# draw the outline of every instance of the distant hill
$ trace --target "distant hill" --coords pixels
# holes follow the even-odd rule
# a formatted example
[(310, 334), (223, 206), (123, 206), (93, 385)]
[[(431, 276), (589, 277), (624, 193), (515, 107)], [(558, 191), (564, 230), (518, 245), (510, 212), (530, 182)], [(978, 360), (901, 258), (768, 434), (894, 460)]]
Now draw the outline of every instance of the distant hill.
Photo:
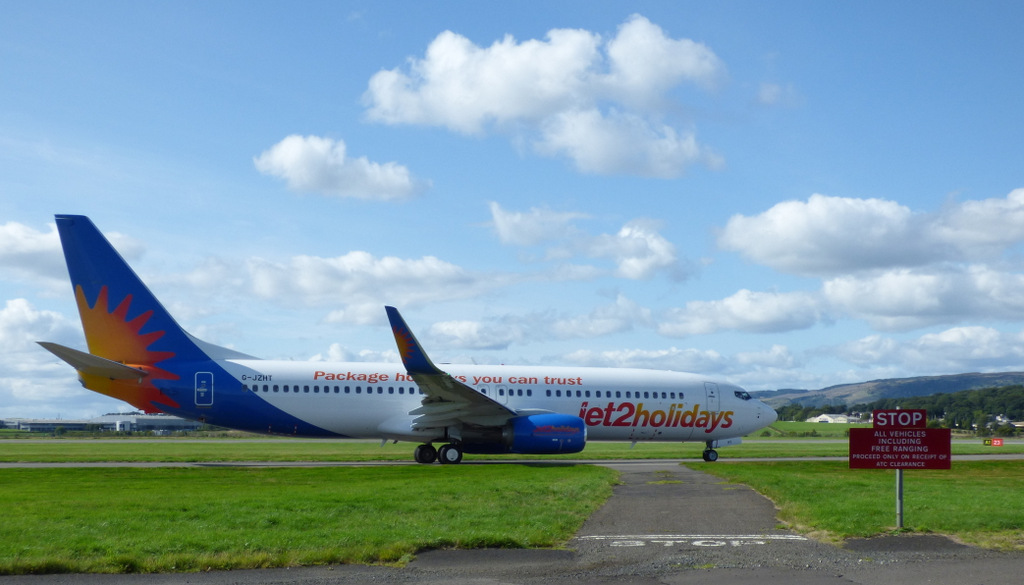
[(843, 404), (850, 406), (862, 403), (867, 403), (886, 398), (902, 398), (954, 392), (983, 388), (1024, 384), (1024, 372), (986, 373), (976, 373), (879, 380), (853, 384), (838, 385), (818, 390), (781, 390), (756, 393), (757, 397), (775, 408), (792, 403), (797, 403), (806, 406), (838, 405)]

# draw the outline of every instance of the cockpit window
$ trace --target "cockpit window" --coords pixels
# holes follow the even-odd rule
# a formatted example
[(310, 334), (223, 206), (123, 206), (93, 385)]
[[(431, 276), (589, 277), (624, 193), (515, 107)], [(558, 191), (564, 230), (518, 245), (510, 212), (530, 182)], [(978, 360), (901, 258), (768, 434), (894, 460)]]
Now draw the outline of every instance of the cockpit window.
[(734, 393), (736, 397), (742, 400), (751, 400), (752, 398), (750, 394), (748, 392), (740, 390), (738, 390), (734, 392)]

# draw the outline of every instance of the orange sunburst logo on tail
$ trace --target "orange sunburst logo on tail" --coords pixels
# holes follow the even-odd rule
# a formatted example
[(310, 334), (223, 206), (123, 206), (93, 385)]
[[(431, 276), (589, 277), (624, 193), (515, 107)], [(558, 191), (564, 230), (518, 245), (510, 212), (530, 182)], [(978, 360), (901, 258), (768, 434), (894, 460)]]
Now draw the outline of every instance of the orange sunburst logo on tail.
[(168, 351), (152, 351), (148, 348), (164, 335), (165, 331), (153, 331), (142, 334), (141, 330), (153, 315), (152, 311), (143, 312), (129, 321), (127, 317), (133, 295), (127, 294), (113, 311), (109, 310), (108, 286), (102, 287), (94, 305), (90, 307), (81, 286), (76, 286), (76, 299), (90, 353), (97, 356), (145, 370), (148, 375), (136, 380), (113, 380), (100, 376), (83, 374), (82, 379), (87, 388), (124, 401), (146, 412), (160, 412), (160, 405), (176, 408), (180, 405), (165, 394), (152, 383), (156, 380), (178, 380), (179, 376), (156, 366), (159, 362), (175, 357), (176, 353)]
[(406, 330), (393, 327), (393, 331), (400, 356), (405, 360), (411, 357), (415, 348), (415, 344), (410, 333)]

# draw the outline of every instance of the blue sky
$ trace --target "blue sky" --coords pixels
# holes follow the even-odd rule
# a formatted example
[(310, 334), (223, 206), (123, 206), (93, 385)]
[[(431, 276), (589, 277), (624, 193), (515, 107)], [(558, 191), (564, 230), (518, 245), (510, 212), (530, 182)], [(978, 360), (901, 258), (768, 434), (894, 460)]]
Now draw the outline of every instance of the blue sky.
[(33, 343), (43, 339), (85, 348), (52, 219), (55, 213), (89, 214), (190, 333), (268, 359), (398, 361), (382, 306), (396, 304), (438, 362), (637, 366), (703, 372), (755, 390), (820, 387), (881, 378), (1024, 369), (1024, 200), (1023, 38), (1024, 8), (1020, 3), (622, 2), (391, 2), (42, 2), (5, 2), (0, 28), (0, 417), (81, 417), (128, 408), (78, 387), (73, 371)]

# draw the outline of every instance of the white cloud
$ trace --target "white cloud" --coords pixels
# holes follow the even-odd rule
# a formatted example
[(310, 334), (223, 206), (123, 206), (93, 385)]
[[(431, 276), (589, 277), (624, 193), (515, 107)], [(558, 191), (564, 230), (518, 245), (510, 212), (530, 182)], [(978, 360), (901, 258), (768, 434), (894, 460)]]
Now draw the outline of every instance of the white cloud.
[(836, 353), (843, 359), (856, 365), (867, 365), (878, 366), (899, 361), (903, 358), (899, 357), (899, 344), (896, 340), (876, 334), (843, 344)]
[(787, 272), (815, 275), (832, 274), (853, 270), (923, 263), (936, 255), (932, 243), (925, 241), (923, 226), (908, 208), (891, 201), (834, 197), (815, 194), (806, 202), (788, 201), (780, 203), (758, 216), (750, 217), (735, 215), (728, 222), (719, 237), (719, 245), (725, 249), (737, 251), (753, 261)]
[(630, 174), (659, 177), (676, 177), (697, 160), (717, 165), (720, 159), (698, 144), (693, 133), (680, 131), (661, 121), (662, 115), (675, 109), (667, 106), (670, 91), (686, 81), (710, 89), (724, 74), (724, 66), (707, 46), (687, 39), (670, 39), (661, 28), (636, 14), (621, 25), (615, 37), (605, 42), (595, 33), (577, 29), (552, 29), (544, 39), (519, 42), (509, 35), (485, 48), (460, 35), (446, 30), (430, 43), (423, 58), (410, 58), (408, 66), (375, 73), (364, 96), (369, 119), (385, 123), (433, 125), (468, 134), (479, 134), (490, 130), (529, 135), (538, 152), (547, 156), (568, 156), (582, 172), (600, 174)]
[(1004, 198), (993, 198), (977, 201), (967, 201), (959, 205), (950, 206), (936, 217), (933, 228), (937, 240), (954, 243), (964, 256), (970, 258), (983, 258), (998, 255), (1005, 249), (1024, 240), (1024, 188), (1014, 190)]
[[(67, 272), (63, 260), (58, 233), (55, 224), (50, 224), (49, 232), (41, 232), (18, 222), (8, 222), (0, 226), (0, 266), (21, 276), (33, 279), (58, 280), (66, 286)], [(49, 282), (52, 287), (56, 282)]]
[(588, 314), (554, 321), (551, 326), (552, 334), (560, 338), (592, 338), (630, 330), (638, 325), (647, 326), (651, 324), (651, 311), (619, 294), (614, 303), (596, 308)]
[(769, 350), (758, 352), (742, 352), (735, 355), (733, 359), (744, 368), (765, 368), (787, 370), (800, 366), (801, 362), (792, 353), (789, 348), (783, 345), (775, 344)]
[(995, 258), (1024, 238), (1024, 189), (1018, 189), (1001, 198), (950, 205), (933, 214), (915, 213), (905, 206), (889, 200), (834, 197), (816, 194), (805, 201), (785, 201), (756, 216), (734, 215), (727, 223), (717, 240), (722, 248), (738, 252), (752, 261), (789, 273), (814, 276), (830, 276), (855, 271), (915, 267), (944, 262), (976, 261)]
[[(876, 330), (893, 331), (972, 321), (1024, 320), (1024, 301), (1019, 293), (1024, 285), (1024, 275), (1018, 270), (1019, 258), (1013, 255), (1024, 240), (1024, 189), (1014, 190), (1005, 197), (946, 204), (934, 213), (915, 212), (893, 201), (812, 195), (807, 201), (785, 201), (756, 216), (733, 216), (719, 235), (719, 246), (736, 251), (755, 262), (789, 273), (823, 278), (820, 296), (821, 309), (833, 315), (863, 320)], [(702, 330), (688, 321), (688, 330)]]
[(249, 281), (241, 284), (243, 291), (250, 291), (258, 297), (285, 304), (296, 303), (311, 307), (326, 306), (340, 307), (331, 311), (327, 317), (328, 322), (366, 325), (380, 322), (384, 316), (381, 305), (413, 306), (458, 299), (472, 298), (485, 292), (517, 282), (518, 277), (505, 274), (484, 274), (469, 272), (458, 266), (431, 256), (414, 259), (405, 259), (391, 256), (378, 257), (364, 251), (356, 251), (337, 257), (295, 256), (283, 263), (253, 257), (246, 262)]
[(351, 198), (389, 200), (407, 198), (417, 194), (427, 187), (428, 183), (414, 179), (407, 168), (394, 162), (378, 163), (369, 161), (366, 157), (352, 158), (347, 156), (345, 142), (321, 137), (291, 135), (254, 158), (254, 164), (259, 172), (284, 179), (290, 189)]
[(802, 97), (792, 84), (784, 84), (765, 82), (758, 87), (757, 100), (761, 105), (770, 106), (793, 106), (797, 105), (802, 101)]
[(319, 353), (309, 358), (308, 361), (319, 362), (360, 362), (401, 363), (401, 360), (396, 350), (379, 351), (363, 350), (355, 352), (351, 351), (337, 343), (332, 343), (329, 347), (326, 353)]
[(587, 95), (593, 74), (592, 67), (599, 58), (597, 35), (580, 30), (557, 29), (549, 32), (546, 41), (530, 40), (519, 44), (510, 35), (486, 48), (479, 47), (466, 38), (450, 31), (442, 32), (428, 47), (424, 59), (409, 59), (409, 74), (396, 69), (379, 72), (371, 78), (365, 98), (369, 106), (368, 115), (371, 119), (391, 124), (404, 123), (444, 126), (461, 133), (480, 133), (486, 123), (502, 123), (514, 120), (535, 120), (588, 99)]
[(730, 367), (729, 360), (717, 352), (711, 350), (681, 349), (672, 347), (664, 350), (617, 350), (603, 351), (581, 350), (567, 354), (562, 358), (565, 362), (579, 365), (601, 367), (624, 367), (673, 370), (686, 372), (717, 373), (723, 372)]
[(647, 279), (653, 277), (658, 271), (667, 270), (674, 278), (681, 278), (681, 269), (678, 263), (675, 246), (656, 231), (656, 222), (644, 220), (633, 220), (621, 228), (614, 236), (604, 234), (590, 242), (588, 253), (596, 257), (607, 257), (613, 259), (617, 266), (616, 274), (621, 277), (631, 279)]
[(802, 292), (786, 293), (755, 292), (744, 289), (727, 298), (716, 301), (689, 301), (684, 308), (669, 309), (658, 327), (660, 334), (677, 337), (706, 334), (727, 330), (735, 330), (757, 333), (783, 332), (811, 327), (820, 321), (824, 312), (820, 298), (816, 295)]
[(951, 328), (937, 333), (925, 334), (916, 339), (901, 341), (876, 335), (870, 336), (845, 344), (838, 348), (836, 354), (850, 363), (872, 367), (898, 366), (904, 370), (917, 370), (934, 374), (957, 373), (968, 371), (996, 371), (1024, 369), (1024, 333), (1003, 332), (992, 328), (977, 326)]
[(492, 223), (502, 243), (526, 246), (538, 244), (545, 241), (565, 239), (567, 232), (574, 231), (570, 223), (575, 219), (588, 218), (586, 214), (571, 212), (557, 212), (544, 208), (531, 208), (529, 212), (520, 212), (506, 211), (496, 202), (490, 202), (490, 208), (492, 219)]
[(645, 103), (664, 94), (683, 81), (690, 81), (708, 88), (714, 88), (724, 74), (724, 64), (707, 46), (688, 39), (672, 39), (666, 36), (662, 29), (642, 16), (633, 14), (620, 26), (617, 36), (606, 43), (610, 71), (605, 80), (609, 92), (627, 93), (624, 102)]
[[(577, 256), (611, 261), (615, 265), (614, 276), (634, 280), (649, 279), (662, 272), (667, 273), (671, 279), (680, 280), (686, 275), (674, 245), (658, 232), (659, 222), (645, 219), (635, 219), (628, 222), (614, 234), (589, 235), (576, 227), (571, 221), (588, 217), (585, 213), (555, 212), (545, 209), (533, 208), (528, 212), (511, 212), (492, 202), (490, 206), (493, 224), (501, 242), (524, 246), (552, 242), (546, 253), (547, 259), (568, 260)], [(563, 280), (567, 271), (582, 279), (591, 278), (601, 275), (601, 271), (577, 266), (563, 270)]]
[(444, 346), (449, 347), (469, 349), (505, 349), (514, 342), (523, 340), (525, 330), (520, 326), (511, 326), (507, 323), (484, 325), (476, 321), (460, 320), (435, 323), (429, 329), (431, 336)]
[(56, 416), (59, 412), (53, 412), (53, 402), (59, 402), (66, 412), (71, 412), (79, 405), (96, 399), (76, 383), (76, 375), (73, 369), (35, 343), (37, 341), (55, 341), (63, 344), (78, 345), (81, 339), (79, 326), (56, 312), (36, 309), (29, 301), (20, 298), (8, 300), (0, 311), (0, 416)]
[(916, 270), (902, 269), (867, 275), (850, 275), (827, 280), (823, 286), (823, 294), (833, 308), (856, 318), (864, 319), (878, 330), (905, 330), (937, 324), (962, 321), (966, 319), (1001, 319), (1024, 320), (1024, 300), (1018, 292), (1024, 288), (1024, 275), (997, 271), (983, 266), (949, 267)]
[(590, 174), (627, 174), (663, 178), (671, 178), (681, 175), (682, 169), (700, 160), (714, 161), (714, 155), (700, 146), (692, 132), (680, 132), (667, 125), (653, 123), (641, 116), (612, 110), (607, 115), (593, 108), (560, 112), (547, 118), (541, 126), (541, 136), (534, 142), (538, 153), (554, 156), (562, 154), (572, 160), (579, 171)]
[(39, 355), (48, 355), (36, 345), (34, 341), (63, 340), (74, 332), (74, 325), (58, 313), (51, 311), (40, 311), (35, 309), (28, 300), (20, 298), (6, 301), (4, 308), (0, 309), (0, 354), (7, 355), (19, 352), (43, 352)]

